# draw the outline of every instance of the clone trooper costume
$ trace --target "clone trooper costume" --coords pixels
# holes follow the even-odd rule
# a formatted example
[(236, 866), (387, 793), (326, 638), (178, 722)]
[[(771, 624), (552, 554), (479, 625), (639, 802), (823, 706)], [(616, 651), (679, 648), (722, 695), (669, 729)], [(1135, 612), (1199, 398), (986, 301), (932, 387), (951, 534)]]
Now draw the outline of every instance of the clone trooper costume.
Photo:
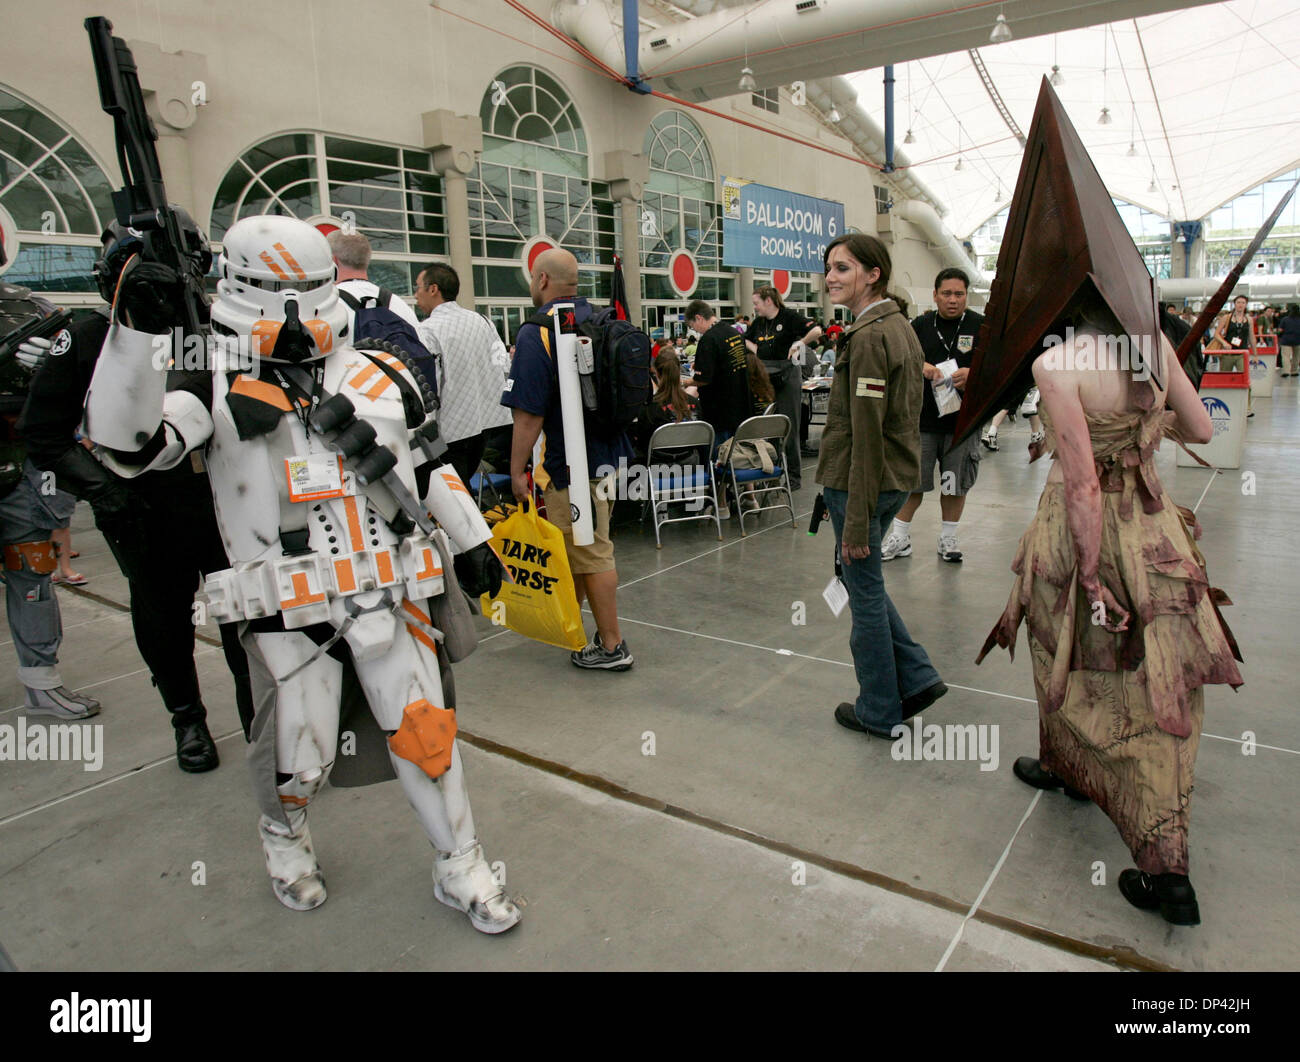
[(448, 616), (465, 605), (456, 578), (500, 579), (488, 529), (464, 484), (417, 427), (423, 420), (422, 381), (391, 352), (355, 350), (347, 341), (347, 314), (336, 293), (334, 264), (325, 237), (308, 224), (284, 216), (243, 219), (227, 232), (212, 320), (214, 332), (250, 343), (256, 364), (236, 373), (219, 364), (210, 375), (211, 393), (166, 389), (154, 353), (158, 337), (115, 323), (104, 344), (86, 403), (87, 434), (125, 475), (176, 465), (189, 451), (205, 448), (220, 529), (233, 568), (209, 575), (205, 587), (214, 620), (237, 619), (249, 659), (255, 705), (250, 762), (262, 814), (258, 826), (274, 893), (289, 908), (306, 911), (325, 902), (326, 890), (306, 823), (306, 808), (326, 780), (336, 754), (344, 645), (379, 728), (387, 734), (391, 764), (436, 850), (433, 872), (436, 899), (467, 913), (476, 929), (493, 934), (514, 926), (521, 914), (495, 880), (477, 840), (455, 737), (455, 712), (443, 696), (448, 656), (456, 655)]

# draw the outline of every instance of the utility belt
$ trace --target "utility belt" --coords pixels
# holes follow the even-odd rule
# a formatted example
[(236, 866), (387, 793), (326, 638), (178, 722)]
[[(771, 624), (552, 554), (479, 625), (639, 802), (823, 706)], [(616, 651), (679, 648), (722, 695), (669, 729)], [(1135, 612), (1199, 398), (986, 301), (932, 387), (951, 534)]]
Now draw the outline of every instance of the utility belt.
[(440, 555), (451, 555), (444, 531), (433, 532), (442, 538), (441, 545), (420, 531), (407, 536), (394, 547), (381, 547), (332, 556), (311, 552), (243, 563), (207, 576), (204, 585), (210, 618), (219, 623), (258, 619), (282, 613), (284, 629), (295, 629), (331, 620), (334, 599), (402, 585), (407, 600), (417, 601), (444, 593), (444, 574)]

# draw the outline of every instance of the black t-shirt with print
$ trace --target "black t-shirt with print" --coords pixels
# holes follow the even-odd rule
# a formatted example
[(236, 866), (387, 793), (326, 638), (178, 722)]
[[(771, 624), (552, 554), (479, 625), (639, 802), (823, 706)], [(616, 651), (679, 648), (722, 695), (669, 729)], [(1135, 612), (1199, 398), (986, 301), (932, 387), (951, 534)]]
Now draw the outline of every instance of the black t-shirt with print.
[(815, 323), (787, 306), (783, 306), (772, 320), (758, 315), (744, 337), (757, 345), (757, 357), (764, 362), (783, 362), (787, 360), (791, 346), (809, 332)]
[[(967, 310), (959, 318), (944, 319), (935, 311), (931, 311), (913, 320), (912, 325), (923, 349), (926, 362), (936, 366), (949, 359), (955, 360), (959, 368), (970, 368), (974, 344), (984, 317), (976, 312)], [(940, 418), (930, 381), (924, 384), (920, 420), (920, 431), (951, 433), (956, 424), (958, 412)]]
[(747, 372), (747, 354), (743, 337), (734, 331), (730, 323), (719, 321), (702, 336), (697, 346), (693, 374), (699, 384), (701, 418), (713, 426), (716, 433), (732, 433), (749, 414), (751, 400)]

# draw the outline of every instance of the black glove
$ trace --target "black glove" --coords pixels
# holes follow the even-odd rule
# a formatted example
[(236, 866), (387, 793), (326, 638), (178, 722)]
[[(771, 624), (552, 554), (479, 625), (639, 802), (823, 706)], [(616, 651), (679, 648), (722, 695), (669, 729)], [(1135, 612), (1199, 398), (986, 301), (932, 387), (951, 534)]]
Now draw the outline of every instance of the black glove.
[(491, 548), (489, 543), (482, 543), (470, 550), (455, 556), (453, 563), (458, 581), (462, 589), (472, 598), (476, 598), (486, 593), (494, 597), (499, 593), (502, 582), (502, 568), (501, 563)]
[(136, 330), (156, 334), (165, 334), (184, 323), (183, 311), (184, 286), (179, 275), (166, 265), (136, 259), (122, 272), (117, 303), (126, 316), (127, 323)]

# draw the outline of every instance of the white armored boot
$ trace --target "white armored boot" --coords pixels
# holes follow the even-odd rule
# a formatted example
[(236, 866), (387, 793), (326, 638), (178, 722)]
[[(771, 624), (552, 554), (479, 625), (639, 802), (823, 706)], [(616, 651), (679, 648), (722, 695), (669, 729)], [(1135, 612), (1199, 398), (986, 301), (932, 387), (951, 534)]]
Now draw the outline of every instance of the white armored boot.
[(259, 821), (259, 831), (268, 871), (275, 896), (284, 906), (297, 911), (308, 911), (326, 902), (327, 894), (323, 876), (314, 854), (304, 808), (287, 811), (292, 829), (288, 830), (280, 823), (263, 814)]
[(311, 799), (324, 784), (332, 764), (328, 763), (319, 768), (299, 773), (276, 786), (289, 827), (265, 815), (260, 816), (259, 832), (273, 890), (280, 903), (293, 910), (304, 911), (314, 909), (325, 902), (327, 895), (324, 879), (315, 856), (306, 819), (306, 809)]
[(474, 842), (453, 853), (437, 852), (433, 868), (434, 894), (440, 902), (468, 914), (474, 928), (488, 934), (502, 933), (519, 922), (522, 914), (494, 877), (479, 844)]

